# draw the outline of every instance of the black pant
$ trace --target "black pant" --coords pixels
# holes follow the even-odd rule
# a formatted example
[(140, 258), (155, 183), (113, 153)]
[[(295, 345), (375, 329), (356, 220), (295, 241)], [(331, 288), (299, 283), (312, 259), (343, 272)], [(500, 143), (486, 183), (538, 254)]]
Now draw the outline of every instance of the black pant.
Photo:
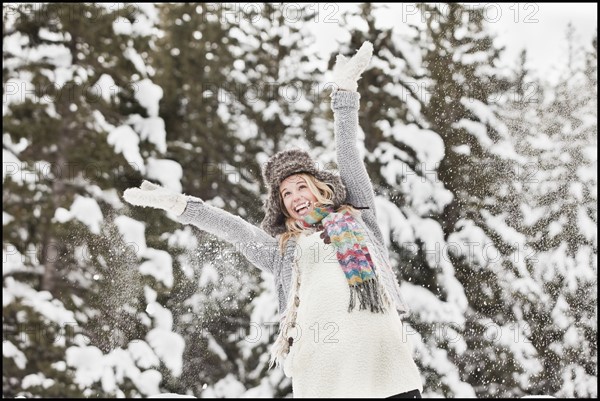
[(419, 390), (412, 390), (412, 391), (401, 393), (388, 397), (386, 398), (422, 398)]

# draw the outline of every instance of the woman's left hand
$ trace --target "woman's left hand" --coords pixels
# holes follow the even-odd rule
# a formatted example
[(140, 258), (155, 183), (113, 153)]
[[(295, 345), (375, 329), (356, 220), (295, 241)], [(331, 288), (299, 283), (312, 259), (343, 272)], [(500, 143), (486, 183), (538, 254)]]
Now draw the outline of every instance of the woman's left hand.
[(366, 40), (356, 54), (350, 59), (340, 54), (337, 55), (335, 64), (333, 68), (333, 82), (337, 87), (339, 89), (350, 91), (356, 91), (358, 87), (357, 81), (370, 62), (373, 51), (373, 44)]

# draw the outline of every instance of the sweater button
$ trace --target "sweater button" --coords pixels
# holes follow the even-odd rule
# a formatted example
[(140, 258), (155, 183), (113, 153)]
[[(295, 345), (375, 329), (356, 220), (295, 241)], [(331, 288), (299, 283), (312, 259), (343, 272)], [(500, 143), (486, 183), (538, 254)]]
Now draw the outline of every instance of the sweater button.
[(300, 300), (298, 296), (296, 296), (295, 299), (295, 306), (299, 306)]
[(293, 345), (293, 337), (289, 337), (288, 339), (288, 343), (290, 347)]

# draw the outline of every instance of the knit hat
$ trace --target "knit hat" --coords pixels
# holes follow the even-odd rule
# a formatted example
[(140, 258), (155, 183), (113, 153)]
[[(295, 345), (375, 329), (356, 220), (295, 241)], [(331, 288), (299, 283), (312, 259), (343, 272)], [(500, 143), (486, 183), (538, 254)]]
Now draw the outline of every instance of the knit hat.
[(283, 206), (279, 192), (279, 187), (282, 181), (293, 174), (302, 173), (308, 173), (329, 186), (333, 191), (333, 207), (337, 209), (344, 201), (346, 197), (346, 190), (339, 175), (317, 168), (318, 166), (306, 151), (299, 149), (290, 149), (279, 152), (271, 157), (263, 167), (262, 175), (268, 191), (267, 199), (264, 206), (265, 212), (265, 216), (260, 227), (273, 237), (286, 231), (285, 220), (286, 218), (283, 212)]

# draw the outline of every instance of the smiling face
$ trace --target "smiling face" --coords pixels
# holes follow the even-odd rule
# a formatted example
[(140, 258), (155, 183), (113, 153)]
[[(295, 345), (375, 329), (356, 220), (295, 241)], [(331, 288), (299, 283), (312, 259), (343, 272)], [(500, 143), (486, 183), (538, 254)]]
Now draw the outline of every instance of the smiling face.
[(301, 220), (305, 216), (314, 209), (314, 205), (317, 201), (316, 197), (309, 188), (305, 179), (297, 174), (295, 174), (286, 178), (280, 185), (279, 190), (281, 198), (288, 215), (297, 220)]

